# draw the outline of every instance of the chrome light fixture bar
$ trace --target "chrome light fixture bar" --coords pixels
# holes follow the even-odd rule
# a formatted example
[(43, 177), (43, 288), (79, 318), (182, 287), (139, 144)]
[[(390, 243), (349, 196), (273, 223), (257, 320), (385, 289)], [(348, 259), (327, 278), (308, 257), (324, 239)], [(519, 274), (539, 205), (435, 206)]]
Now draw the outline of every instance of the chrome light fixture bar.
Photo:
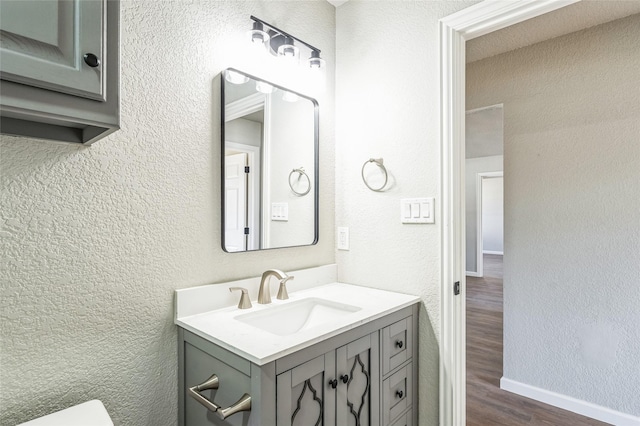
[(321, 50), (288, 33), (254, 16), (250, 16), (250, 19), (254, 21), (252, 30), (250, 32), (251, 41), (258, 44), (264, 44), (271, 53), (285, 59), (297, 61), (300, 53), (299, 48), (294, 44), (297, 42), (303, 45), (310, 50), (310, 56), (306, 61), (311, 69), (319, 69), (324, 68), (325, 62), (320, 56)]

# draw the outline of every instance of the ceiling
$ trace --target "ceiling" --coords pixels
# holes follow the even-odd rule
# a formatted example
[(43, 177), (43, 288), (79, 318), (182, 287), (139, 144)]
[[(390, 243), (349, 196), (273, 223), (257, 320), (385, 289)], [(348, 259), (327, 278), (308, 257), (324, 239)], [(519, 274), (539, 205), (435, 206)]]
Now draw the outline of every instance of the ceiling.
[(513, 50), (535, 44), (540, 42), (635, 14), (640, 13), (640, 0), (584, 0), (540, 16), (469, 41), (466, 46), (467, 63), (490, 57)]

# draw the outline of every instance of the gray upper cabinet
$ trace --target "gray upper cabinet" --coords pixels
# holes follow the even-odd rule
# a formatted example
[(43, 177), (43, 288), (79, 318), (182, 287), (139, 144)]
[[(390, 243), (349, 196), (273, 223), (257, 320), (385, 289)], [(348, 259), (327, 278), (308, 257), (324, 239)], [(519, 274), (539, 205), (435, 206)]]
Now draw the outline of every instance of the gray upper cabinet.
[(53, 140), (90, 144), (119, 128), (119, 2), (115, 0), (55, 0), (29, 1), (1, 0), (0, 5), (0, 68), (2, 133)]

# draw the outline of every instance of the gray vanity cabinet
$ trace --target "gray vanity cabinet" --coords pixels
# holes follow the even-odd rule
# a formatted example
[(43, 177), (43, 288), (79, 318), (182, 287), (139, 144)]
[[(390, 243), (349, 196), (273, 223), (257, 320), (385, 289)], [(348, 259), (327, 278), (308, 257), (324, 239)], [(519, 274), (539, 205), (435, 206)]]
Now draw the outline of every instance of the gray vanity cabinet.
[(1, 105), (2, 133), (69, 142), (89, 144), (117, 129), (119, 124), (119, 0), (63, 0), (35, 1), (1, 0), (0, 5), (0, 29), (2, 33), (2, 43), (0, 47)]
[[(417, 402), (417, 365), (417, 334), (418, 304), (415, 304), (260, 366), (186, 330), (179, 328), (179, 426), (227, 425), (242, 426), (404, 426), (417, 425), (417, 411), (413, 409)], [(222, 407), (231, 407), (245, 392), (251, 396), (251, 412), (238, 412), (223, 421), (189, 395), (189, 389), (206, 381), (213, 373), (219, 377), (219, 389), (200, 391), (204, 397)]]

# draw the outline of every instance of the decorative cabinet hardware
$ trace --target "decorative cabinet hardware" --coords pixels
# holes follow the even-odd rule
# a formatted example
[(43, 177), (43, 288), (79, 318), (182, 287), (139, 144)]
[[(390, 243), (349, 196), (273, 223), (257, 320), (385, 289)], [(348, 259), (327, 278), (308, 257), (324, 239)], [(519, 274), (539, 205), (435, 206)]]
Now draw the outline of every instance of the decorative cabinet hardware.
[(400, 399), (403, 398), (404, 394), (405, 393), (401, 390), (399, 390), (396, 392), (396, 396)]
[(329, 385), (330, 385), (332, 389), (336, 389), (338, 384), (338, 383), (337, 379), (334, 379), (329, 381)]
[(85, 63), (90, 67), (95, 68), (99, 66), (100, 65), (100, 61), (98, 57), (94, 54), (92, 53), (88, 53), (83, 56), (83, 58)]
[(397, 342), (396, 340), (396, 347), (401, 349), (403, 346), (403, 342), (402, 340), (398, 340)]
[(340, 379), (344, 384), (348, 383), (349, 379), (349, 376), (347, 375), (342, 375), (341, 374)]
[(239, 412), (246, 411), (251, 411), (251, 396), (245, 393), (241, 398), (229, 407), (225, 408), (222, 408), (215, 403), (209, 400), (199, 392), (201, 391), (219, 388), (219, 378), (214, 374), (206, 381), (199, 385), (188, 388), (188, 394), (210, 411), (215, 413), (220, 419), (224, 420), (228, 417)]

